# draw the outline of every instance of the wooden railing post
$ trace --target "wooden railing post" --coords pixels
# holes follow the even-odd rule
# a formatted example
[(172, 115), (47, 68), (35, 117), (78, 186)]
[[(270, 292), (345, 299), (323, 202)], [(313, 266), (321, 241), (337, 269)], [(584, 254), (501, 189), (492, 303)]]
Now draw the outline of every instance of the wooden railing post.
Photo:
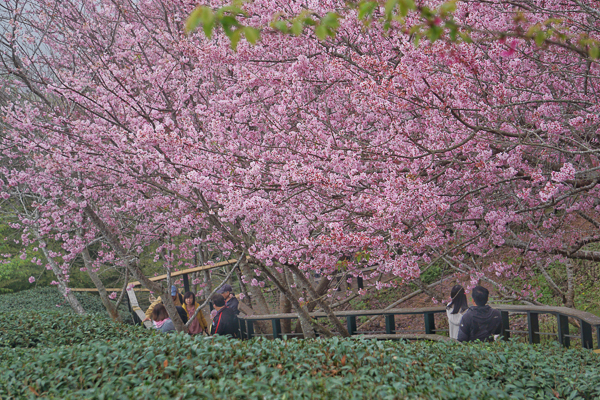
[(385, 315), (385, 324), (386, 334), (394, 334), (395, 332), (395, 316), (392, 314), (389, 314)]
[(557, 333), (558, 338), (558, 342), (562, 345), (566, 347), (570, 346), (569, 329), (568, 317), (561, 314), (557, 314), (558, 334)]
[(597, 345), (599, 349), (600, 347), (600, 325), (597, 325), (596, 327), (596, 331)]
[(425, 314), (424, 312), (425, 332), (427, 334), (434, 334), (435, 328), (435, 314), (430, 312), (426, 312)]
[(356, 316), (348, 316), (346, 318), (348, 334), (353, 335), (357, 332)]
[(582, 347), (588, 349), (593, 349), (593, 341), (592, 328), (590, 324), (580, 319)]
[(279, 339), (282, 337), (280, 336), (281, 330), (281, 326), (280, 319), (273, 319), (272, 322), (273, 335), (273, 339)]
[(363, 279), (362, 277), (357, 277), (357, 288), (359, 289), (363, 289), (364, 286)]
[(534, 344), (540, 343), (539, 324), (538, 313), (532, 312), (527, 312), (528, 326), (529, 343)]
[(247, 336), (248, 339), (252, 339), (254, 335), (254, 331), (253, 322), (252, 320), (247, 320), (247, 328), (246, 332)]
[(502, 325), (502, 332), (501, 334), (504, 341), (508, 341), (510, 337), (510, 327), (509, 312), (507, 311), (501, 311)]
[(183, 274), (184, 291), (187, 292), (191, 291), (190, 290), (190, 288), (188, 274), (186, 273), (187, 274)]
[(243, 339), (248, 339), (246, 329), (246, 325), (247, 321), (245, 319), (239, 318), (238, 320), (239, 324), (240, 338)]

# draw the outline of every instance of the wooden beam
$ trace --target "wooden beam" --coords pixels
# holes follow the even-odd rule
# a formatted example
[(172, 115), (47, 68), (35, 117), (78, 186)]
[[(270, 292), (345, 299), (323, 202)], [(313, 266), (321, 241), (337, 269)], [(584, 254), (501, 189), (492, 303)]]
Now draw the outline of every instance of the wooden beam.
[[(72, 291), (77, 292), (96, 292), (99, 290), (96, 288), (68, 288)], [(123, 289), (121, 288), (105, 288), (106, 291), (112, 291), (119, 292)], [(142, 288), (135, 288), (132, 290), (144, 292), (142, 291), (148, 291), (148, 289)]]
[[(177, 271), (171, 273), (171, 277), (182, 276), (180, 275), (188, 274), (196, 272), (208, 270), (221, 267), (228, 265), (237, 263), (237, 259), (231, 259), (226, 261), (221, 262), (210, 265), (206, 265), (184, 270)], [(149, 278), (152, 281), (158, 281), (163, 280), (167, 278), (166, 274), (160, 275), (155, 277)], [(140, 284), (140, 281), (130, 282), (130, 285), (136, 286)]]

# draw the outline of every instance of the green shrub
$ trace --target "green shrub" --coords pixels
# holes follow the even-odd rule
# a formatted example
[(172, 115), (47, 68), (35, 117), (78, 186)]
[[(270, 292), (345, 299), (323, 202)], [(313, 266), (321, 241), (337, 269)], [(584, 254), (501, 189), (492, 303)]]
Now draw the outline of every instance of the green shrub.
[[(0, 295), (0, 313), (15, 311), (31, 310), (36, 311), (49, 310), (53, 311), (58, 310), (68, 313), (72, 313), (73, 311), (68, 303), (60, 293), (56, 287), (41, 287), (9, 294)], [(105, 309), (99, 297), (99, 296), (88, 293), (75, 293), (75, 296), (86, 311), (91, 313), (98, 312), (105, 312)]]
[(381, 342), (351, 339), (307, 340), (262, 340), (240, 341), (223, 338), (193, 338), (182, 334), (131, 337), (127, 340), (105, 342), (97, 341), (53, 348), (17, 349), (0, 349), (0, 398), (18, 398), (43, 396), (47, 398), (86, 399), (172, 398), (183, 399), (211, 398), (260, 399), (396, 399), (401, 398), (424, 399), (545, 399), (552, 398), (575, 399), (594, 399), (600, 397), (600, 365), (597, 354), (581, 349), (564, 349), (557, 346), (533, 346), (517, 343), (478, 344)]
[(116, 323), (109, 319), (105, 312), (82, 315), (72, 314), (53, 310), (51, 311), (13, 311), (0, 313), (0, 347), (25, 347), (71, 345), (88, 342), (94, 340), (118, 340), (122, 338), (131, 338), (146, 336), (152, 332), (138, 326)]

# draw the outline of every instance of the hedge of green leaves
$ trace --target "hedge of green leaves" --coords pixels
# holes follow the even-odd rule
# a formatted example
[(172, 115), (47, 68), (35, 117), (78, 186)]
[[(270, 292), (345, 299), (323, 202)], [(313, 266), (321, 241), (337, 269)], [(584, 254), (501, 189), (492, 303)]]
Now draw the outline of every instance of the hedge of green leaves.
[(109, 319), (105, 312), (82, 315), (65, 313), (61, 311), (54, 310), (52, 311), (25, 311), (19, 312), (15, 311), (0, 313), (0, 348), (5, 347), (13, 348), (18, 347), (27, 348), (41, 346), (45, 347), (86, 343), (92, 340), (118, 340), (124, 338), (133, 339), (148, 336), (151, 332), (140, 326), (128, 325), (115, 322)]
[(563, 349), (556, 345), (543, 347), (517, 343), (463, 345), (456, 343), (425, 343), (383, 342), (349, 339), (272, 341), (266, 340), (239, 341), (222, 338), (191, 338), (183, 334), (163, 335), (154, 334), (147, 337), (136, 337), (118, 341), (97, 341), (53, 348), (17, 349), (0, 348), (0, 398), (20, 398), (113, 399), (145, 398), (184, 399), (209, 398), (262, 399), (396, 399), (401, 398), (424, 399), (546, 399), (551, 398), (574, 399), (600, 399), (600, 358), (596, 354), (580, 349)]
[[(15, 311), (31, 310), (35, 311), (50, 310), (59, 310), (65, 312), (73, 312), (70, 306), (65, 300), (56, 287), (41, 287), (0, 296), (0, 313)], [(91, 313), (98, 312), (105, 312), (105, 309), (99, 297), (99, 296), (87, 293), (75, 293), (76, 297), (86, 311)]]

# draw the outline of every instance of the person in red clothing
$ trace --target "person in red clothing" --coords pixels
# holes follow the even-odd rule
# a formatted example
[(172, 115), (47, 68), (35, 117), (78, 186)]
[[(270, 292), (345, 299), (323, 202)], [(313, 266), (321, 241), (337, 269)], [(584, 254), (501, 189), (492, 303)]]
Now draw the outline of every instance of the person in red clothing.
[(235, 338), (239, 338), (239, 323), (234, 311), (225, 305), (225, 300), (221, 294), (216, 294), (211, 298), (214, 307), (217, 312), (213, 319), (211, 330), (212, 335), (218, 334), (219, 335), (229, 335)]

